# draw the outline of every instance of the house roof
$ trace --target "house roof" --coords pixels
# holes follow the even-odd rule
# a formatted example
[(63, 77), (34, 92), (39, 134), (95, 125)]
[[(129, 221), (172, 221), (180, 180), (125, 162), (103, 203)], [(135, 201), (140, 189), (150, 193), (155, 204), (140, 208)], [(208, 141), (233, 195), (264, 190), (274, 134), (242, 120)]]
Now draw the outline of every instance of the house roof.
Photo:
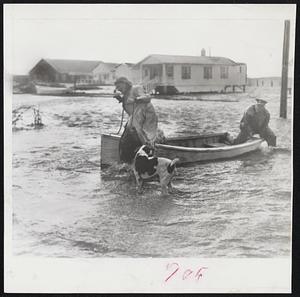
[(44, 59), (47, 63), (51, 65), (55, 70), (61, 73), (78, 74), (86, 74), (91, 73), (93, 69), (97, 67), (101, 61), (97, 61), (77, 60), (73, 60), (53, 59)]
[[(119, 65), (120, 65), (120, 63), (116, 63), (104, 62), (100, 62), (93, 70), (97, 72), (98, 72), (100, 68), (101, 71), (112, 71)], [(103, 69), (104, 66), (104, 70)]]
[(114, 68), (117, 68), (122, 65), (127, 65), (128, 67), (132, 67), (136, 64), (132, 63), (119, 63), (121, 64), (117, 64)]
[(103, 62), (104, 64), (108, 66), (108, 68), (111, 68), (112, 69), (118, 66), (119, 65), (121, 64), (117, 63), (109, 63)]
[(136, 64), (132, 63), (122, 63), (125, 64), (130, 67), (134, 66)]
[(141, 64), (160, 64), (164, 63), (169, 64), (195, 64), (216, 65), (234, 65), (243, 64), (241, 63), (237, 63), (232, 60), (228, 58), (222, 57), (200, 56), (195, 56), (173, 55), (160, 55), (154, 54), (148, 56), (144, 59), (136, 64), (137, 67)]

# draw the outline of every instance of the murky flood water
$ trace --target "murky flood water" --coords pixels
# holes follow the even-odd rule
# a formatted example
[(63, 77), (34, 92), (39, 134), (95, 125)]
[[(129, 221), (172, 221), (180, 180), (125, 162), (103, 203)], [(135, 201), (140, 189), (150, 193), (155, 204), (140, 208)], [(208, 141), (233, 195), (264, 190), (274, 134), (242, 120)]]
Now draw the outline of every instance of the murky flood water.
[[(233, 160), (180, 167), (173, 183), (177, 193), (161, 198), (159, 185), (155, 182), (147, 183), (143, 195), (137, 195), (134, 179), (113, 169), (100, 170), (100, 136), (102, 132), (117, 133), (120, 124), (121, 106), (112, 98), (72, 98), (26, 95), (13, 95), (13, 109), (25, 105), (39, 105), (45, 125), (43, 129), (18, 129), (13, 132), (13, 244), (15, 255), (27, 255), (57, 257), (281, 257), (290, 255), (291, 201), (291, 103), (289, 98), (289, 112), (287, 120), (279, 119), (279, 90), (265, 94), (269, 101), (267, 107), (271, 114), (271, 127), (277, 135), (278, 148), (270, 149), (263, 145), (260, 151)], [(240, 119), (245, 109), (255, 101), (246, 94), (227, 95), (235, 102), (167, 100), (152, 99), (159, 117), (160, 126), (168, 136), (227, 131), (237, 134)], [(27, 116), (32, 123), (32, 111)], [(19, 125), (26, 120), (25, 113)]]

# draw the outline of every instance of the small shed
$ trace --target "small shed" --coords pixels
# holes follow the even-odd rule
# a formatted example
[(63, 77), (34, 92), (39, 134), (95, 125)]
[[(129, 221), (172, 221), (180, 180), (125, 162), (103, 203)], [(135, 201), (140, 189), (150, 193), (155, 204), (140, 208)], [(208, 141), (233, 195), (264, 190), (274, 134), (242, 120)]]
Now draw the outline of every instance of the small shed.
[(93, 71), (93, 78), (95, 82), (96, 80), (99, 84), (108, 85), (113, 85), (116, 78), (115, 77), (114, 68), (120, 63), (111, 63), (101, 62)]
[(125, 77), (134, 84), (138, 81), (137, 80), (136, 77), (139, 72), (137, 70), (133, 69), (134, 64), (132, 63), (123, 63), (118, 65), (112, 70), (116, 79), (120, 77)]

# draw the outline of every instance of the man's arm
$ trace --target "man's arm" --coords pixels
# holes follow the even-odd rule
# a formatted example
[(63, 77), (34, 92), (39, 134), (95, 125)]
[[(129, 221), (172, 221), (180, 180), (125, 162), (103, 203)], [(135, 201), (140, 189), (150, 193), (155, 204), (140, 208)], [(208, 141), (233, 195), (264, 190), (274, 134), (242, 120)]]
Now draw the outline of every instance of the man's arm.
[(158, 119), (154, 108), (152, 104), (150, 103), (151, 104), (147, 104), (147, 106), (145, 110), (144, 111), (144, 119), (142, 127), (144, 133), (146, 137), (146, 142), (153, 146), (156, 138), (157, 133)]
[(151, 98), (151, 96), (149, 94), (145, 93), (145, 92), (142, 86), (135, 86), (133, 92), (135, 99), (135, 100), (140, 101), (146, 102), (150, 102)]
[(253, 131), (251, 127), (251, 112), (247, 111), (244, 114), (242, 119), (241, 120), (240, 125), (240, 129), (245, 131), (246, 132), (250, 135), (254, 134), (253, 133)]
[(270, 114), (266, 109), (265, 111), (265, 118), (261, 125), (260, 129), (262, 130), (260, 131), (264, 131), (268, 125), (269, 123), (270, 118)]

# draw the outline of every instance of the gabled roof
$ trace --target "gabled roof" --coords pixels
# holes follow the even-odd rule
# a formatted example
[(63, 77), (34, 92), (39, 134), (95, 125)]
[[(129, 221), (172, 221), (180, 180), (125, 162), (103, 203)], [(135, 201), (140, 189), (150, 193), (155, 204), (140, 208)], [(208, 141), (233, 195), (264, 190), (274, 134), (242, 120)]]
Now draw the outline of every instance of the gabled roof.
[(132, 67), (136, 64), (132, 63), (122, 63), (118, 64), (114, 67), (117, 68), (122, 65), (127, 65), (128, 67)]
[(110, 63), (102, 62), (107, 66), (109, 66), (107, 67), (112, 69), (119, 65), (119, 63)]
[(216, 65), (238, 65), (237, 63), (232, 60), (228, 58), (222, 57), (200, 56), (195, 56), (173, 55), (160, 55), (154, 54), (148, 56), (141, 61), (136, 64), (135, 67), (140, 65), (141, 64), (160, 64), (164, 63), (169, 64), (195, 64)]
[(122, 63), (125, 64), (130, 67), (134, 66), (136, 64), (132, 63)]
[(78, 60), (74, 60), (54, 59), (44, 59), (47, 63), (51, 65), (54, 69), (60, 73), (79, 74), (87, 74), (91, 73), (93, 69), (97, 67), (101, 61), (96, 61)]
[(96, 71), (97, 70), (98, 72), (99, 68), (102, 69), (104, 65), (105, 72), (106, 71), (111, 71), (115, 69), (119, 64), (120, 66), (120, 63), (116, 63), (104, 62), (100, 62), (99, 65), (96, 66), (94, 70)]

